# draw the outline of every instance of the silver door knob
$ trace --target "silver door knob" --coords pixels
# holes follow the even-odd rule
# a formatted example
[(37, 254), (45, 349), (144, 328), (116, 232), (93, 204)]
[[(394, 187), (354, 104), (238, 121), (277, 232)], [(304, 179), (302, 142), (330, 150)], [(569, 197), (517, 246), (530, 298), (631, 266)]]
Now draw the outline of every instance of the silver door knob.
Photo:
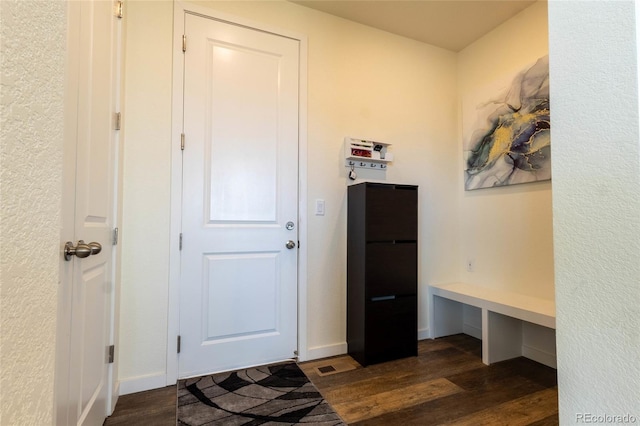
[(66, 242), (64, 250), (64, 257), (66, 261), (70, 261), (72, 256), (76, 255), (75, 256), (79, 258), (86, 258), (92, 254), (92, 250), (90, 246), (85, 244), (81, 239), (76, 246), (70, 241)]
[(88, 257), (93, 254), (97, 254), (101, 252), (102, 247), (100, 243), (93, 242), (86, 244), (83, 240), (79, 240), (75, 247), (71, 241), (66, 242), (64, 250), (64, 257), (66, 261), (70, 261), (72, 256), (75, 256), (79, 258), (84, 258)]
[(290, 240), (285, 244), (287, 245), (285, 245), (287, 249), (291, 249), (295, 248), (296, 244), (294, 241)]
[(100, 243), (96, 242), (91, 242), (87, 244), (91, 249), (91, 255), (95, 255), (100, 253), (102, 249), (102, 247)]

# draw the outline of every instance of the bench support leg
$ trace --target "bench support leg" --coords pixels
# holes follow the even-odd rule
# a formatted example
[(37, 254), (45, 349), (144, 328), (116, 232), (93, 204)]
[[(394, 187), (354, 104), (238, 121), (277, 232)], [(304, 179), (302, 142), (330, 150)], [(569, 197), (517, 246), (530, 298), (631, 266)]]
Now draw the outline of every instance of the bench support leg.
[(487, 365), (497, 362), (521, 356), (522, 354), (522, 321), (511, 317), (492, 312), (486, 309), (482, 309), (482, 315), (483, 343), (482, 347), (483, 357), (483, 362)]
[(432, 326), (433, 330), (432, 334), (434, 338), (458, 334), (463, 332), (463, 304), (455, 301), (437, 296), (432, 296), (433, 304), (433, 319)]

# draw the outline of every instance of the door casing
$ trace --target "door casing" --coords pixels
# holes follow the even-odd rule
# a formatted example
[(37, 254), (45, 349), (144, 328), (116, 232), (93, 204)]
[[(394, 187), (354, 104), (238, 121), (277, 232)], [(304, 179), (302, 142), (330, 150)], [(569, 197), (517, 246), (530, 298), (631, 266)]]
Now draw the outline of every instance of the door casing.
[(182, 161), (181, 140), (183, 105), (183, 64), (182, 49), (184, 29), (184, 18), (187, 11), (213, 19), (291, 38), (300, 41), (299, 70), (299, 90), (298, 179), (298, 233), (300, 244), (298, 256), (298, 358), (302, 361), (307, 359), (307, 202), (307, 162), (307, 39), (304, 35), (258, 23), (201, 6), (185, 2), (175, 1), (174, 8), (173, 83), (171, 177), (171, 209), (169, 275), (169, 292), (167, 342), (167, 385), (175, 384), (178, 377), (177, 337), (179, 333), (179, 323), (180, 243), (182, 199)]

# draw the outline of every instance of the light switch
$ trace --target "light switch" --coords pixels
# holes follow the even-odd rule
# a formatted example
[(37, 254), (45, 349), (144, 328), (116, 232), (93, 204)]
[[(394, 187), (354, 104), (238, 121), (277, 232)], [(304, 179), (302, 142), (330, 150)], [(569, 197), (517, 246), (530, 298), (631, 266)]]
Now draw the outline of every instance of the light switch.
[(324, 216), (325, 214), (325, 200), (321, 199), (316, 199), (315, 214), (315, 215), (320, 216)]

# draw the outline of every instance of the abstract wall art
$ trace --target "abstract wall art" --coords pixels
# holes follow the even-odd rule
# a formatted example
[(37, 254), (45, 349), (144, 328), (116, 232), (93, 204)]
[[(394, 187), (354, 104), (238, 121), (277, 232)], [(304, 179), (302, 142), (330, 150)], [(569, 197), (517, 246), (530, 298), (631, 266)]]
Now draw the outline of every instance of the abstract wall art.
[(498, 82), (463, 97), (463, 146), (465, 166), (464, 171), (465, 190), (470, 190), (547, 180), (551, 178), (549, 92), (549, 70), (548, 55), (539, 59), (532, 65)]

